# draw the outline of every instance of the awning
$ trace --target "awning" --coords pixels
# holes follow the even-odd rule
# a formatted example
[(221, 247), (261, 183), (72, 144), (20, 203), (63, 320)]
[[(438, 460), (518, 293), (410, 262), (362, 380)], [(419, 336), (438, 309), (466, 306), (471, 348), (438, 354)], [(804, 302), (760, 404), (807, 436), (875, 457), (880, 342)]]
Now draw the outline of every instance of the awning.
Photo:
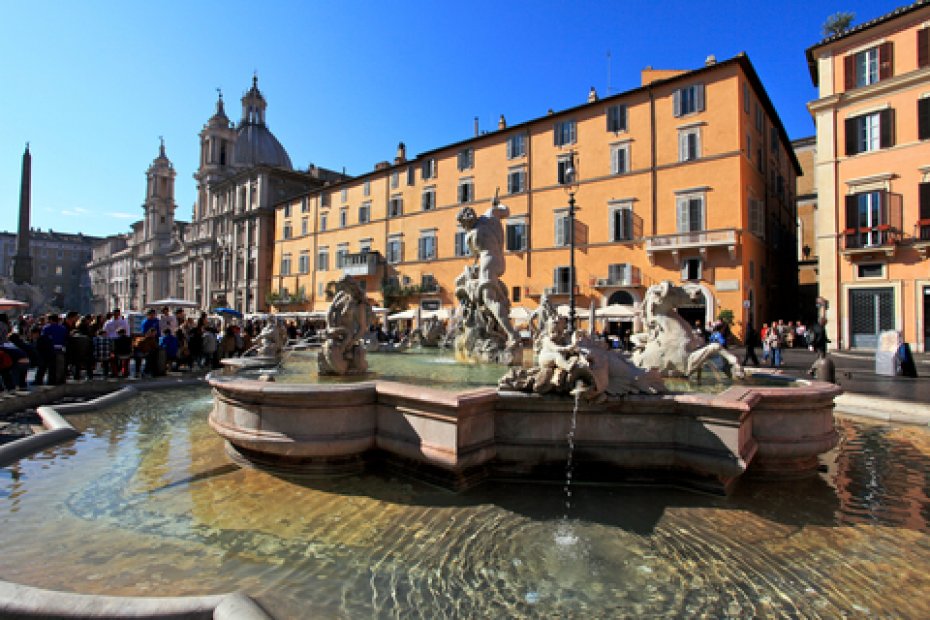
[(632, 305), (615, 304), (602, 307), (596, 309), (596, 317), (600, 318), (622, 320), (633, 320), (637, 315), (636, 311)]
[(5, 298), (0, 298), (0, 310), (9, 310), (25, 308), (28, 306), (28, 303), (16, 300)]
[(194, 308), (199, 308), (200, 304), (192, 301), (176, 298), (166, 298), (145, 303), (145, 307), (162, 307), (166, 306), (171, 307)]

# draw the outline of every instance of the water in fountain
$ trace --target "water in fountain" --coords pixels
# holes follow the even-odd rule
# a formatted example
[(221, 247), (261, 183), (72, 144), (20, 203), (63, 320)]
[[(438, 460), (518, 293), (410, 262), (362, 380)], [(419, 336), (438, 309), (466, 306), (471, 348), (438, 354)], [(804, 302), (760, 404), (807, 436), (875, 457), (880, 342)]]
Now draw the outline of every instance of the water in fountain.
[(572, 505), (572, 486), (574, 470), (574, 452), (575, 446), (574, 442), (577, 425), (577, 417), (580, 400), (580, 390), (576, 390), (574, 394), (574, 402), (570, 420), (569, 430), (566, 436), (568, 451), (566, 466), (566, 479), (563, 489), (565, 496), (565, 504), (563, 516), (556, 532), (555, 542), (562, 548), (576, 544), (578, 539), (569, 521)]

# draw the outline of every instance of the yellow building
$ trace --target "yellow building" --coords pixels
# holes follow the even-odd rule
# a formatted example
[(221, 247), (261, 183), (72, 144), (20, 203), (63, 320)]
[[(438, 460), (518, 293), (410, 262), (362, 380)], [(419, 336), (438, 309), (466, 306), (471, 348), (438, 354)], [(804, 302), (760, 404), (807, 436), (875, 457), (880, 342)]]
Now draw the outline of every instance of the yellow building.
[(917, 2), (822, 41), (806, 51), (813, 81), (819, 89), (819, 98), (808, 105), (816, 123), (817, 248), (820, 270), (820, 296), (827, 301), (830, 337), (838, 348), (875, 348), (881, 331), (892, 329), (902, 332), (905, 339), (922, 351), (928, 350), (930, 307), (930, 144), (930, 5)]
[[(273, 298), (279, 310), (324, 310), (328, 305), (327, 286), (346, 273), (360, 278), (374, 303), (396, 308), (450, 309), (455, 303), (453, 282), (469, 262), (455, 215), (466, 204), (482, 214), (497, 192), (508, 208), (505, 282), (515, 306), (535, 307), (543, 293), (557, 304), (567, 304), (571, 287), (568, 200), (573, 194), (577, 208), (575, 228), (576, 298), (579, 316), (587, 315), (589, 306), (617, 305), (626, 323), (611, 323), (612, 331), (630, 329), (634, 310), (649, 285), (668, 278), (701, 293), (695, 307), (680, 309), (689, 320), (713, 321), (723, 309), (733, 311), (738, 335), (746, 321), (793, 317), (797, 285), (795, 179), (800, 169), (785, 131), (748, 57), (742, 54), (720, 63), (709, 57), (704, 67), (691, 71), (643, 70), (641, 87), (599, 100), (593, 90), (584, 104), (510, 127), (501, 119), (497, 130), (408, 158), (401, 143), (393, 163), (384, 162), (368, 173), (277, 206)], [(574, 183), (567, 184), (563, 174), (570, 167), (576, 171)]]
[(803, 174), (797, 178), (797, 214), (798, 230), (797, 234), (798, 270), (798, 311), (796, 317), (806, 325), (812, 325), (818, 318), (817, 298), (818, 294), (818, 263), (816, 233), (817, 193), (814, 181), (814, 168), (816, 148), (816, 137), (811, 137), (795, 140), (793, 146)]

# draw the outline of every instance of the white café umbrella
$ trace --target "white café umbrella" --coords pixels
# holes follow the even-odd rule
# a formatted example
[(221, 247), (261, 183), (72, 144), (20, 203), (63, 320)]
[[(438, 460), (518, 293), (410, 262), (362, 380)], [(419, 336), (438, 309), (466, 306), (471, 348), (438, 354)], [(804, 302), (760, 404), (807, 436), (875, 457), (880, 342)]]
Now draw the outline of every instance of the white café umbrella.
[(387, 319), (390, 321), (403, 320), (412, 320), (415, 316), (415, 311), (411, 309), (388, 315)]
[(636, 311), (632, 305), (613, 304), (595, 309), (597, 318), (620, 320), (633, 320), (636, 316)]
[(0, 310), (9, 310), (20, 309), (28, 307), (28, 303), (16, 300), (5, 298), (0, 298)]
[(146, 303), (146, 307), (160, 307), (167, 306), (171, 307), (194, 308), (199, 308), (200, 304), (192, 301), (176, 298), (163, 298), (165, 299), (156, 300)]

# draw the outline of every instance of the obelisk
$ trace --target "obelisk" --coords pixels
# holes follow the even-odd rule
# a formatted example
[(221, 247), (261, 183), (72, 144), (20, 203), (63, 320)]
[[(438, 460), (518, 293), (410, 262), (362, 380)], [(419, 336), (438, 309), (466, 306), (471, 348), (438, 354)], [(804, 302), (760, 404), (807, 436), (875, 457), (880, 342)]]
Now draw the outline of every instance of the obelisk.
[(31, 197), (31, 157), (28, 142), (23, 156), (19, 221), (17, 236), (17, 249), (13, 259), (13, 279), (16, 284), (31, 284), (33, 275), (32, 258), (30, 254), (30, 219)]

